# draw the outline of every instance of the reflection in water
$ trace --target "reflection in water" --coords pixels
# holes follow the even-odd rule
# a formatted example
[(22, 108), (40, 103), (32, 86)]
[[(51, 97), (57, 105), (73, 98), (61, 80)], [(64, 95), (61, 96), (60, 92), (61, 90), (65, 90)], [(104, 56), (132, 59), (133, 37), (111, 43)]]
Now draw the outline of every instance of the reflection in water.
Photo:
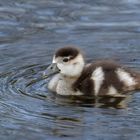
[[(12, 140), (19, 139), (72, 139), (98, 139), (104, 139), (108, 140), (117, 139), (139, 139), (140, 135), (140, 116), (139, 102), (140, 96), (138, 91), (136, 93), (124, 100), (119, 98), (115, 100), (109, 97), (106, 99), (102, 98), (98, 99), (94, 99), (82, 97), (71, 97), (67, 98), (57, 96), (49, 92), (45, 85), (48, 83), (49, 78), (43, 78), (42, 74), (52, 59), (53, 52), (59, 47), (71, 44), (73, 45), (80, 46), (86, 53), (87, 61), (94, 61), (97, 59), (114, 59), (125, 65), (137, 70), (140, 70), (140, 50), (139, 46), (140, 42), (140, 15), (140, 4), (139, 0), (124, 0), (120, 1), (94, 0), (70, 0), (46, 0), (37, 1), (31, 0), (16, 0), (12, 1), (6, 0), (0, 2), (0, 87), (0, 139), (8, 139)], [(123, 100), (120, 105), (117, 104)]]

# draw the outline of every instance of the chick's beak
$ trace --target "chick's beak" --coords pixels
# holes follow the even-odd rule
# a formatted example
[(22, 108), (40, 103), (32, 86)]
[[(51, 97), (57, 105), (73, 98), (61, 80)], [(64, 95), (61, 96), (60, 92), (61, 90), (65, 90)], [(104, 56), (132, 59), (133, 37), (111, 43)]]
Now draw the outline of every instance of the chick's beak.
[(48, 66), (48, 68), (44, 71), (44, 75), (50, 76), (60, 72), (60, 70), (58, 68), (56, 63), (52, 63), (52, 64)]

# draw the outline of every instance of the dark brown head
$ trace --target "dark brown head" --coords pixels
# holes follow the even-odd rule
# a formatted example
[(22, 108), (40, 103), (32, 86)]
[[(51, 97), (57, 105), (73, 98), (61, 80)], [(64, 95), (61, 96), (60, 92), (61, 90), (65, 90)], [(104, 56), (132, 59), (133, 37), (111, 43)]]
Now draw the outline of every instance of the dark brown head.
[(72, 77), (80, 75), (84, 67), (84, 63), (85, 65), (83, 55), (81, 53), (78, 48), (74, 47), (64, 47), (59, 49), (58, 49), (54, 55), (53, 59), (53, 63), (56, 63), (58, 68), (59, 68), (61, 74)]
[(60, 49), (56, 51), (55, 55), (56, 59), (58, 57), (69, 57), (69, 59), (73, 59), (78, 56), (78, 55), (80, 52), (78, 48), (72, 47), (62, 47), (64, 48), (60, 48)]

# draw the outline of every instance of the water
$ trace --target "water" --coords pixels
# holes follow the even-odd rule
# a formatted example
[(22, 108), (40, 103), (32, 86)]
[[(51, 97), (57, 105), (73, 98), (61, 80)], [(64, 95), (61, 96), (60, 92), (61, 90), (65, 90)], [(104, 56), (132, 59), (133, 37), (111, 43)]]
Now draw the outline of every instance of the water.
[[(70, 99), (57, 97), (48, 91), (46, 87), (47, 79), (39, 81), (41, 75), (51, 61), (53, 53), (57, 48), (67, 45), (73, 45), (78, 46), (85, 52), (86, 60), (88, 61), (108, 58), (116, 60), (121, 63), (136, 70), (140, 70), (140, 0), (123, 0), (119, 1), (115, 0), (85, 0), (42, 0), (38, 1), (30, 0), (4, 0), (0, 0), (0, 140), (45, 140), (49, 139), (56, 140), (62, 139), (91, 140), (91, 139), (98, 140), (133, 140), (138, 140), (140, 137), (140, 106), (139, 102), (140, 98), (140, 92), (136, 92), (129, 100), (125, 107), (118, 109), (112, 106), (97, 107), (94, 103), (87, 104), (79, 100)], [(33, 80), (39, 80), (36, 82)]]

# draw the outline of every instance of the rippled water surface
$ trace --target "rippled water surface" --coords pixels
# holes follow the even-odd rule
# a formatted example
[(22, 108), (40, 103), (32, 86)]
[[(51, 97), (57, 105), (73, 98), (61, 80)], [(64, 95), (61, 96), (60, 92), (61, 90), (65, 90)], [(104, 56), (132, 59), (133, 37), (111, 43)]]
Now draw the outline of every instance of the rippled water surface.
[(0, 0), (0, 139), (3, 140), (52, 140), (66, 139), (87, 140), (95, 139), (93, 140), (136, 140), (140, 139), (140, 92), (136, 92), (129, 100), (125, 108), (117, 109), (114, 107), (99, 107), (94, 103), (87, 104), (82, 102), (83, 101), (57, 97), (49, 92), (46, 87), (48, 80), (49, 79), (39, 80), (43, 72), (47, 67), (51, 61), (53, 53), (57, 48), (67, 45), (75, 45), (81, 47), (85, 53), (87, 61), (108, 58), (116, 60), (129, 67), (131, 67), (136, 70), (140, 70), (140, 0), (134, 0), (57, 0)]

